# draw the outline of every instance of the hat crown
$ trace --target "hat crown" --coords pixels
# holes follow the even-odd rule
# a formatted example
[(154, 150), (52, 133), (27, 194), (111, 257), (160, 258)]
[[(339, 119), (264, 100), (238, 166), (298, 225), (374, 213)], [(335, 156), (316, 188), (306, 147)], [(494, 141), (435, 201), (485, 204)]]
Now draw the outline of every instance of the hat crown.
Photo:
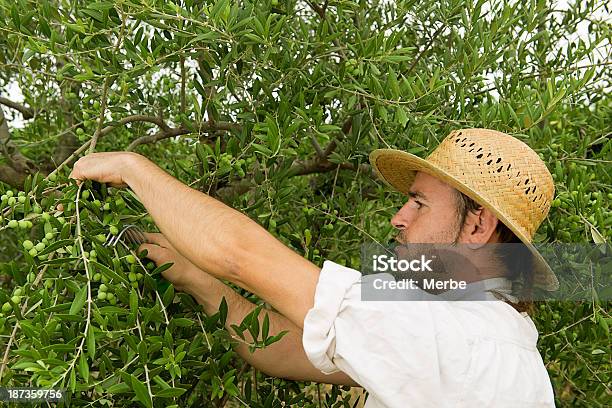
[[(504, 223), (517, 229), (531, 241), (536, 231), (548, 214), (554, 195), (554, 181), (548, 169), (536, 152), (523, 142), (516, 138), (501, 132), (487, 129), (463, 129), (451, 132), (426, 159), (447, 172), (479, 195), (498, 210), (511, 223)], [(471, 197), (471, 191), (461, 191)]]

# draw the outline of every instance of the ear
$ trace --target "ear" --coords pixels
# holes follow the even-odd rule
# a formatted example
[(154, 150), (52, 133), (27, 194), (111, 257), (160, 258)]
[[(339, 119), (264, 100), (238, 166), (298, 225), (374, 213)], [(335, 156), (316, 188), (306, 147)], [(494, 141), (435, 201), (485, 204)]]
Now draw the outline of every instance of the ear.
[(494, 242), (495, 231), (499, 221), (492, 211), (482, 207), (474, 212), (470, 211), (466, 216), (464, 231), (465, 243), (467, 243), (469, 248), (476, 249), (481, 247), (490, 242)]

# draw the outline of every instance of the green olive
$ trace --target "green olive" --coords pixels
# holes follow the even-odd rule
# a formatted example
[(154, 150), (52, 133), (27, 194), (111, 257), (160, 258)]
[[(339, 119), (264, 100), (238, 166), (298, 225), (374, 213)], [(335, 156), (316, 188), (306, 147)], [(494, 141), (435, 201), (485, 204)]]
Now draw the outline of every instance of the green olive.
[(8, 222), (8, 227), (14, 229), (18, 227), (19, 225), (17, 220), (12, 220)]
[(133, 255), (129, 254), (130, 255), (127, 255), (125, 259), (126, 259), (127, 263), (132, 264), (136, 264), (136, 259)]
[(26, 197), (24, 196), (19, 196), (17, 199), (19, 203), (23, 203), (21, 204), (25, 203), (26, 199)]
[(11, 311), (12, 309), (12, 307), (10, 303), (6, 302), (2, 305), (2, 309), (1, 309), (3, 313), (7, 313)]
[(110, 301), (114, 299), (115, 299), (115, 295), (113, 293), (107, 292), (106, 294), (106, 298), (109, 302)]
[(92, 278), (93, 281), (96, 282), (100, 281), (101, 277), (101, 274), (99, 273), (95, 273)]
[(35, 246), (34, 245), (30, 240), (25, 240), (22, 244), (24, 249), (29, 251), (31, 249)]
[(133, 272), (131, 272), (128, 274), (128, 278), (130, 282), (134, 282), (137, 281), (137, 275)]
[(106, 299), (107, 295), (106, 292), (98, 292), (97, 297), (98, 299), (102, 300)]
[(16, 204), (16, 198), (14, 197), (9, 197), (7, 202), (9, 206), (12, 206)]
[(102, 283), (99, 288), (99, 291), (102, 292), (106, 292), (108, 289), (107, 285), (103, 283)]
[(20, 296), (15, 295), (11, 297), (11, 301), (16, 304), (20, 304), (21, 302), (21, 296)]
[(112, 235), (117, 235), (119, 232), (118, 228), (115, 226), (110, 226), (109, 230)]
[(46, 246), (45, 245), (44, 243), (40, 242), (35, 245), (36, 250), (39, 251), (39, 252), (44, 250)]
[(45, 238), (50, 241), (51, 240), (54, 238), (54, 234), (50, 232), (45, 234)]

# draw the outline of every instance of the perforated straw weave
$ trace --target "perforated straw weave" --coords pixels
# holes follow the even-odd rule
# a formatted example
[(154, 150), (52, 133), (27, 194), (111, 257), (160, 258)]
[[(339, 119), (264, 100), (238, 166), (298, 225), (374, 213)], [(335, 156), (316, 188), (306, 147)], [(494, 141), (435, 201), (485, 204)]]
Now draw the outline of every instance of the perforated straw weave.
[(494, 213), (530, 250), (534, 256), (534, 285), (550, 291), (557, 290), (559, 286), (558, 280), (548, 264), (533, 245), (532, 240), (537, 229), (548, 214), (554, 195), (554, 183), (551, 175), (545, 164), (530, 147), (518, 139), (504, 133), (487, 129), (463, 129), (452, 132), (424, 159), (404, 151), (392, 149), (378, 149), (369, 154), (370, 161), (378, 176), (394, 189), (407, 194), (417, 172), (421, 171), (436, 177), (465, 194)]

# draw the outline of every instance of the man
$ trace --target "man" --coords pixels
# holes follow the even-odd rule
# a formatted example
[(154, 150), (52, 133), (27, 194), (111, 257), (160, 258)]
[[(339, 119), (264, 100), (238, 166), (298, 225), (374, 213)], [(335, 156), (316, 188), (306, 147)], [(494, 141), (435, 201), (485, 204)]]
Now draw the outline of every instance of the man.
[[(141, 246), (156, 263), (175, 262), (163, 275), (179, 290), (192, 294), (208, 313), (214, 313), (224, 295), (229, 305), (227, 325), (238, 324), (255, 306), (217, 279), (226, 279), (258, 295), (272, 305), (276, 312), (270, 312), (270, 334), (286, 329), (290, 333), (269, 347), (251, 354), (243, 344), (236, 351), (253, 366), (270, 375), (290, 379), (362, 386), (370, 393), (365, 407), (554, 407), (552, 387), (536, 345), (538, 333), (529, 316), (502, 300), (511, 298), (508, 277), (490, 272), (482, 278), (489, 302), (370, 302), (360, 300), (360, 272), (326, 260), (322, 269), (292, 251), (247, 216), (202, 193), (185, 186), (143, 157), (129, 152), (91, 154), (78, 160), (70, 177), (82, 180), (91, 179), (118, 187), (130, 186), (146, 207), (162, 233), (147, 235), (152, 243)], [(532, 236), (548, 212), (554, 193), (552, 177), (536, 153), (521, 141), (503, 133), (484, 129), (466, 129), (452, 132), (425, 160), (401, 151), (386, 149), (373, 151), (369, 158), (378, 176), (410, 198), (390, 222), (399, 230), (398, 242), (464, 243), (477, 251), (488, 243), (511, 242), (514, 236), (530, 250), (534, 260), (533, 274), (525, 273), (534, 284), (549, 290), (557, 289), (556, 277), (531, 243)], [(466, 207), (466, 196), (480, 207)], [(507, 294), (499, 300), (495, 293)]]

